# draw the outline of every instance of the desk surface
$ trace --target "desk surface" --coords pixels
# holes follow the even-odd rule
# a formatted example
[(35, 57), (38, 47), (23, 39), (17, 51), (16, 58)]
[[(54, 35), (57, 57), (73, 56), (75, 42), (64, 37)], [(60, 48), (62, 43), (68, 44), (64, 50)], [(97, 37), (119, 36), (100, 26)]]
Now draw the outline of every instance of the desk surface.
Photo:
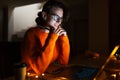
[[(58, 79), (63, 80), (85, 80), (85, 79), (80, 79), (81, 75), (80, 77), (81, 73), (83, 73), (84, 69), (83, 68), (84, 66), (87, 70), (87, 68), (89, 69), (91, 68), (96, 70), (96, 68), (100, 68), (103, 64), (105, 61), (107, 57), (108, 56), (102, 56), (101, 54), (100, 58), (96, 59), (88, 58), (84, 55), (78, 55), (74, 58), (71, 58), (70, 63), (68, 66), (57, 65), (55, 64), (56, 65), (51, 65), (47, 70), (45, 73), (45, 77), (47, 77), (47, 80), (60, 80)], [(10, 77), (9, 77), (3, 80), (14, 80), (14, 76)], [(81, 67), (83, 70), (83, 71), (81, 71)], [(91, 79), (87, 79), (86, 80), (90, 80)]]
[[(95, 75), (97, 74), (98, 70), (98, 69), (90, 67), (87, 67), (79, 65), (69, 65), (65, 66), (59, 65), (55, 65), (53, 66), (54, 65), (50, 66), (44, 74), (44, 76), (39, 76), (39, 79), (36, 79), (35, 76), (32, 76), (25, 79), (28, 80), (92, 80)], [(3, 80), (15, 80), (13, 75), (12, 77), (5, 79)], [(45, 79), (40, 79), (43, 78)]]
[[(97, 74), (98, 70), (97, 68), (87, 67), (79, 65), (71, 65), (65, 66), (57, 65), (53, 65), (55, 66), (50, 66), (48, 70), (47, 68), (47, 70), (44, 74), (44, 76), (40, 76), (40, 79), (42, 77), (46, 79), (44, 80), (92, 80), (95, 76)], [(34, 78), (36, 77), (31, 77)]]

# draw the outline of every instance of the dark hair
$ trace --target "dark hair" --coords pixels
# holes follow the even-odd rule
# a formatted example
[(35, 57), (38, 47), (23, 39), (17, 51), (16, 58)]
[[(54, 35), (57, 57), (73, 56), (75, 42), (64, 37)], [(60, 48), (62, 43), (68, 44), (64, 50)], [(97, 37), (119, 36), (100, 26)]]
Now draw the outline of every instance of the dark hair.
[(35, 20), (35, 22), (38, 24), (36, 25), (40, 25), (43, 26), (44, 22), (44, 19), (42, 17), (42, 12), (38, 12), (38, 16)]
[(69, 16), (68, 11), (68, 10), (65, 4), (59, 1), (55, 0), (48, 0), (43, 7), (42, 12), (40, 12), (38, 13), (38, 17), (35, 19), (37, 20), (35, 20), (38, 25), (42, 25), (44, 22), (43, 17), (42, 19), (42, 14), (41, 14), (43, 11), (49, 14), (51, 11), (53, 7), (58, 7), (63, 9), (63, 17), (64, 21), (67, 21)]
[(43, 7), (42, 11), (47, 12), (45, 13), (50, 13), (52, 8), (55, 7), (57, 7), (62, 8), (64, 13), (63, 12), (63, 17), (64, 19), (68, 18), (68, 10), (66, 5), (62, 2), (55, 0), (50, 0), (48, 1), (47, 1), (45, 5)]

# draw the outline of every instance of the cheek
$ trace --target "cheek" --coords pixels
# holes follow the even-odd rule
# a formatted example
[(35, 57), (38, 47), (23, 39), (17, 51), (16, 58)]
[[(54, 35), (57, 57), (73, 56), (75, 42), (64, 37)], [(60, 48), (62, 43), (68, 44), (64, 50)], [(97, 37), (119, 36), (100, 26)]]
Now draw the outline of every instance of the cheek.
[(54, 27), (56, 30), (59, 25), (59, 23), (58, 23), (52, 19), (51, 19), (47, 21), (47, 24), (50, 26)]
[(52, 20), (50, 20), (49, 23), (49, 25), (55, 27), (56, 21)]
[(55, 22), (51, 20), (47, 23), (51, 26), (55, 26), (54, 25)]

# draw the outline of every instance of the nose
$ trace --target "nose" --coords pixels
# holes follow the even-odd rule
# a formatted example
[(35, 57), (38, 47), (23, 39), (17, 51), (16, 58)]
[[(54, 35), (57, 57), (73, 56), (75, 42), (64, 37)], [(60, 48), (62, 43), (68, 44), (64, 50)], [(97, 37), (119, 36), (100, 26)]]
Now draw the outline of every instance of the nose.
[(61, 24), (62, 20), (63, 19), (57, 19), (57, 21), (56, 22)]
[(60, 26), (61, 22), (60, 20), (59, 20), (57, 21), (56, 21)]

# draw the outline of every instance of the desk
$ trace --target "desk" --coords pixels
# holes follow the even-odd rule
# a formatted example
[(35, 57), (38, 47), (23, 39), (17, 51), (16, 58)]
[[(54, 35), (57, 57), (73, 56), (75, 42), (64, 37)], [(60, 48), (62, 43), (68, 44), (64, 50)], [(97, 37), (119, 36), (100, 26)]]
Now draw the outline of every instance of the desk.
[[(31, 77), (26, 77), (26, 80), (93, 80), (93, 76), (94, 78), (97, 73), (99, 69), (94, 68), (90, 67), (83, 66), (78, 64), (79, 65), (75, 64), (70, 64), (66, 66), (60, 65), (53, 65), (49, 66), (49, 67), (44, 74), (44, 76), (41, 76), (39, 74), (39, 78), (35, 78), (35, 76), (33, 76), (30, 78)], [(12, 76), (10, 77), (3, 80), (15, 80), (14, 76)], [(45, 79), (41, 79), (41, 77), (42, 77)]]
[[(91, 80), (94, 78), (98, 71), (98, 69), (89, 67), (87, 67), (80, 65), (76, 65), (72, 64), (74, 65), (61, 66), (63, 65), (54, 65), (53, 67), (53, 65), (48, 68), (44, 74), (44, 76), (39, 76), (39, 79), (37, 80)], [(31, 77), (29, 77), (25, 80), (35, 80), (35, 75)], [(43, 78), (45, 79), (40, 79)]]

